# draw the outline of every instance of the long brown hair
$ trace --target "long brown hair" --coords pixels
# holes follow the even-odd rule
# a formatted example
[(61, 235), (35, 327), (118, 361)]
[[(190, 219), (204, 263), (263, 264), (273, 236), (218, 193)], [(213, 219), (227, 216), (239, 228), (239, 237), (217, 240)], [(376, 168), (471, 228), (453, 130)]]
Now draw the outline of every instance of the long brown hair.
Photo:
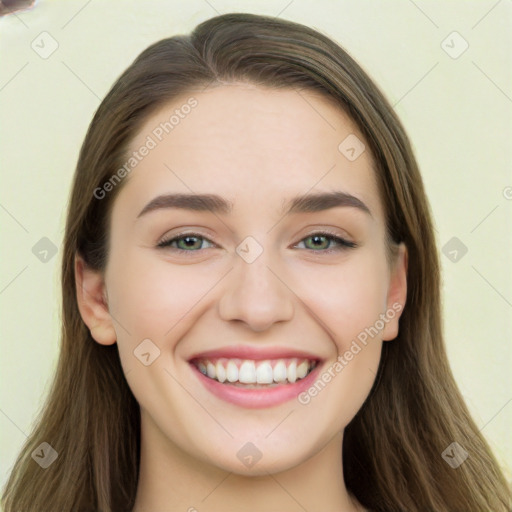
[[(106, 346), (95, 343), (78, 312), (73, 261), (78, 252), (92, 269), (104, 269), (108, 255), (109, 221), (111, 208), (123, 182), (99, 200), (93, 192), (104, 185), (127, 160), (127, 148), (149, 115), (166, 103), (198, 87), (244, 81), (268, 87), (316, 91), (335, 101), (357, 123), (372, 151), (382, 200), (387, 214), (387, 229), (390, 240), (404, 242), (408, 250), (408, 295), (396, 341), (384, 344), (378, 375), (369, 397), (346, 429), (343, 444), (343, 463), (347, 489), (365, 506), (374, 511), (508, 511), (511, 501), (511, 491), (490, 449), (471, 417), (450, 371), (443, 340), (440, 301), (440, 270), (429, 206), (420, 174), (407, 135), (389, 103), (360, 66), (336, 43), (311, 28), (285, 20), (250, 14), (232, 13), (215, 17), (199, 24), (190, 35), (180, 35), (159, 41), (143, 51), (118, 79), (97, 110), (82, 145), (72, 187), (62, 254), (62, 332), (60, 357), (49, 395), (10, 475), (1, 501), (5, 512), (131, 511), (137, 488), (140, 450), (140, 410), (124, 376), (116, 345)], [(30, 456), (42, 442), (49, 443), (59, 457), (44, 470)], [(459, 467), (453, 469), (441, 455), (455, 441), (470, 455)]]

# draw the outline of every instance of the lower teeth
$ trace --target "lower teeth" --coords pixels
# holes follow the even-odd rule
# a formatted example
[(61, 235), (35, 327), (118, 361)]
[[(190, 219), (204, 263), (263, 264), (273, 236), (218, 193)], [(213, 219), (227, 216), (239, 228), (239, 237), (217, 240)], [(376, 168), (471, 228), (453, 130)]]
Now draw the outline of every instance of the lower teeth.
[(278, 385), (289, 384), (289, 382), (287, 381), (278, 383), (264, 384), (246, 384), (238, 382), (230, 383), (232, 382), (226, 381), (222, 384), (228, 384), (233, 386), (246, 388), (250, 389), (257, 388), (270, 388), (278, 386)]
[[(232, 382), (226, 381), (220, 383), (233, 386), (247, 388), (247, 389), (260, 388), (270, 388), (275, 387), (281, 385), (293, 384), (287, 380), (280, 382), (274, 382), (269, 384), (257, 383), (241, 383), (238, 381)], [(308, 372), (304, 378), (306, 378), (311, 372), (313, 368), (311, 368)], [(295, 382), (302, 380), (302, 378), (297, 378)], [(221, 382), (214, 378), (212, 380), (219, 382)]]

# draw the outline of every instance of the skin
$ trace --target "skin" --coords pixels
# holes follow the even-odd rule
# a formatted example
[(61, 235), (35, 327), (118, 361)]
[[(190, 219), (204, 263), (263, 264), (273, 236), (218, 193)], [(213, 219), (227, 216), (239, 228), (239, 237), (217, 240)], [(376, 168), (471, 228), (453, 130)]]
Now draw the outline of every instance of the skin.
[[(384, 209), (379, 196), (368, 145), (350, 118), (323, 96), (290, 90), (273, 90), (247, 84), (231, 84), (189, 94), (160, 109), (148, 119), (131, 145), (131, 151), (141, 147), (148, 135), (192, 94), (199, 103), (130, 173), (112, 207), (109, 260), (104, 272), (92, 271), (76, 258), (77, 297), (81, 314), (97, 343), (107, 345), (117, 343), (126, 379), (141, 408), (141, 469), (134, 512), (189, 511), (347, 511), (364, 510), (345, 488), (341, 461), (343, 432), (368, 395), (376, 376), (383, 341), (391, 342), (397, 336), (399, 313), (305, 406), (295, 399), (267, 409), (247, 409), (218, 399), (202, 386), (187, 362), (193, 353), (238, 344), (289, 347), (309, 351), (323, 359), (326, 369), (348, 350), (353, 340), (395, 304), (405, 305), (407, 253), (403, 244), (391, 266), (386, 262)], [(162, 193), (214, 193), (233, 201), (235, 210), (229, 215), (164, 208), (136, 218), (147, 202)], [(296, 195), (340, 189), (361, 199), (371, 211), (371, 216), (353, 207), (337, 207), (319, 212), (280, 216), (283, 200)], [(187, 254), (155, 246), (165, 237), (177, 236), (182, 230), (203, 235)], [(326, 228), (359, 246), (327, 254), (324, 250), (338, 245), (322, 238), (319, 249), (307, 236)], [(356, 134), (368, 148), (355, 160), (350, 162), (337, 147), (350, 134)], [(142, 364), (132, 352), (147, 337), (159, 348), (161, 354), (149, 367)], [(234, 250), (249, 235), (261, 245), (263, 253), (249, 265)], [(247, 442), (253, 443), (263, 455), (255, 465), (247, 468), (236, 455)]]

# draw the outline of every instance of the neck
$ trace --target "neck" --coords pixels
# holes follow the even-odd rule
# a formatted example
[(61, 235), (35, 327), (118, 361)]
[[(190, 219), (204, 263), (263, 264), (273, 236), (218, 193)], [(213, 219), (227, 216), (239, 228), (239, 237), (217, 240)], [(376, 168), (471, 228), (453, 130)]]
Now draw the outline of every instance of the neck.
[(342, 462), (342, 448), (343, 432), (337, 433), (325, 447), (306, 460), (291, 468), (277, 473), (272, 472), (272, 468), (266, 468), (260, 476), (246, 476), (223, 470), (209, 463), (192, 458), (164, 435), (148, 417), (142, 414), (141, 420), (141, 453), (139, 477), (135, 505), (132, 512), (158, 512), (176, 510), (191, 512), (224, 512), (233, 510), (240, 512), (285, 510), (289, 512), (323, 512), (327, 510), (341, 512), (355, 512), (363, 510), (349, 494), (344, 483)]

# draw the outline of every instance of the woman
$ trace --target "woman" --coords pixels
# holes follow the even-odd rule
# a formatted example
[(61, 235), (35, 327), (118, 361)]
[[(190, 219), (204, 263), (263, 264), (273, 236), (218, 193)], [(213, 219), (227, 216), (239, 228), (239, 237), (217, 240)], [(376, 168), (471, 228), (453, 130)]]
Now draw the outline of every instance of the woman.
[(457, 511), (509, 511), (512, 496), (498, 464), (467, 410), (448, 365), (441, 327), (439, 267), (428, 201), (408, 139), (392, 108), (361, 68), (333, 41), (306, 26), (273, 18), (246, 14), (226, 14), (201, 23), (190, 36), (175, 36), (152, 45), (123, 73), (100, 106), (90, 126), (77, 165), (67, 219), (62, 268), (63, 312), (62, 348), (54, 383), (41, 417), (15, 465), (3, 496), (4, 511), (147, 511), (202, 510)]

